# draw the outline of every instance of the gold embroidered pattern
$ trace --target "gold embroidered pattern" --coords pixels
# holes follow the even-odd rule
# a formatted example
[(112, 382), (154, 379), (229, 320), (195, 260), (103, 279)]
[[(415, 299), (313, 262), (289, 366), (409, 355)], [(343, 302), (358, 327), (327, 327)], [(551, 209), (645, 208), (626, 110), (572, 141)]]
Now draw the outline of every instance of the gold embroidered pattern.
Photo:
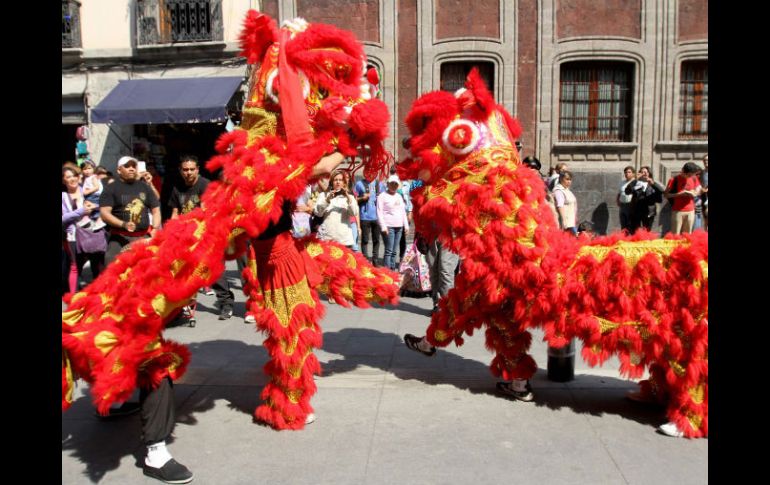
[(704, 399), (705, 391), (705, 386), (702, 384), (700, 384), (695, 387), (688, 390), (693, 402), (696, 404), (702, 404)]
[(254, 168), (250, 166), (246, 166), (242, 171), (242, 175), (249, 180), (253, 179), (255, 173)]
[(339, 259), (343, 256), (343, 252), (340, 248), (334, 246), (330, 247), (329, 252), (330, 256), (334, 259)]
[(369, 279), (374, 278), (376, 277), (369, 267), (363, 267), (361, 271), (363, 277)]
[(290, 286), (273, 290), (264, 291), (264, 304), (265, 308), (272, 310), (282, 327), (288, 327), (291, 315), (296, 307), (301, 304), (306, 304), (311, 307), (315, 307), (315, 302), (312, 297), (308, 283), (305, 277), (300, 282)]
[(68, 403), (72, 403), (72, 396), (74, 388), (74, 379), (70, 360), (68, 356), (68, 352), (64, 349), (62, 349), (62, 366), (65, 370), (66, 390), (65, 395), (65, 399)]
[(447, 340), (448, 336), (447, 333), (441, 330), (436, 330), (434, 333), (434, 339), (439, 342), (443, 342), (443, 341)]
[(277, 188), (274, 188), (267, 192), (268, 193), (261, 194), (255, 198), (255, 205), (257, 209), (261, 211), (265, 211), (266, 207), (272, 202), (277, 191)]
[(118, 359), (116, 359), (112, 366), (111, 371), (113, 374), (117, 374), (124, 368), (124, 364)]
[(669, 364), (674, 372), (678, 377), (683, 377), (685, 374), (685, 368), (675, 360), (669, 360)]
[(290, 402), (294, 403), (292, 404), (297, 404), (303, 393), (303, 391), (298, 389), (294, 390), (286, 390), (285, 393)]
[(285, 181), (289, 181), (295, 178), (303, 173), (305, 169), (305, 166), (300, 166), (288, 175), (285, 179)]
[(355, 269), (357, 265), (355, 258), (352, 254), (348, 253), (347, 258), (347, 267), (353, 269)]
[(690, 412), (687, 413), (687, 418), (691, 426), (694, 430), (699, 430), (703, 419), (703, 417)]
[(264, 148), (262, 148), (261, 150), (260, 148), (260, 153), (264, 156), (266, 165), (273, 165), (277, 163), (280, 159), (281, 158)]
[(209, 278), (210, 274), (210, 270), (209, 268), (205, 263), (201, 262), (196, 267), (193, 271), (193, 276), (198, 276), (205, 280)]
[(642, 340), (646, 340), (650, 337), (650, 333), (643, 322), (631, 321), (618, 323), (600, 317), (596, 317), (597, 321), (599, 322), (601, 334), (604, 335), (621, 326), (630, 326), (635, 327)]
[(299, 332), (292, 337), (290, 342), (286, 339), (279, 339), (279, 344), (283, 353), (288, 356), (293, 354), (297, 346), (299, 338)]
[(344, 297), (350, 300), (352, 300), (354, 296), (353, 293), (352, 286), (353, 282), (348, 282), (345, 286), (341, 287), (340, 292)]
[(181, 259), (177, 259), (172, 262), (170, 270), (172, 274), (172, 276), (176, 276), (177, 274), (185, 264), (185, 261)]
[(161, 339), (157, 338), (156, 339), (146, 345), (144, 349), (144, 352), (152, 352), (158, 350), (161, 346), (160, 340)]
[(133, 268), (129, 267), (123, 272), (118, 277), (120, 281), (124, 281), (128, 279), (129, 274)]
[(311, 258), (315, 258), (319, 255), (323, 253), (323, 249), (321, 245), (317, 243), (311, 243), (306, 246), (306, 251)]
[(277, 114), (267, 111), (261, 108), (243, 106), (241, 129), (247, 130), (248, 138), (248, 144), (250, 145), (257, 139), (264, 136), (275, 134), (277, 127)]
[(84, 314), (85, 309), (84, 311), (83, 307), (78, 309), (72, 310), (62, 312), (62, 322), (70, 326), (74, 326), (81, 319)]
[(198, 220), (194, 220), (197, 226), (195, 230), (194, 231), (193, 235), (196, 239), (200, 239), (204, 232), (206, 228), (206, 224), (205, 221)]
[(163, 318), (169, 314), (175, 309), (185, 305), (189, 303), (190, 299), (187, 299), (176, 302), (169, 302), (163, 294), (157, 294), (153, 299), (151, 303), (152, 307), (156, 314)]
[(622, 256), (630, 266), (635, 266), (646, 254), (654, 254), (661, 263), (664, 256), (669, 256), (676, 248), (690, 244), (685, 240), (677, 240), (655, 239), (657, 240), (639, 241), (620, 241), (612, 246), (585, 246), (580, 249), (577, 255), (576, 260), (583, 256), (590, 255), (597, 259), (601, 263), (611, 252), (615, 252)]
[(105, 330), (98, 333), (94, 338), (94, 345), (105, 355), (111, 351), (118, 343), (118, 338), (111, 332)]
[(297, 366), (289, 366), (287, 370), (294, 379), (298, 379), (300, 376), (306, 360), (311, 353), (308, 349)]

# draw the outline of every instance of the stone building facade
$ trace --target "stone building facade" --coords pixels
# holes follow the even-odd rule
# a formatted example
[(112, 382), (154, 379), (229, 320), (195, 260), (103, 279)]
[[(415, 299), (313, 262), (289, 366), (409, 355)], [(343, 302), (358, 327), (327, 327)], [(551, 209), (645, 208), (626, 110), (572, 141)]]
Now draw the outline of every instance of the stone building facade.
[[(563, 160), (575, 175), (573, 190), (578, 198), (580, 220), (593, 220), (600, 234), (620, 227), (615, 199), (624, 166), (651, 166), (655, 178), (663, 183), (689, 160), (699, 161), (708, 151), (707, 75), (708, 69), (708, 0), (447, 0), (272, 0), (250, 1), (222, 0), (223, 11), (235, 17), (248, 7), (260, 9), (280, 21), (299, 16), (311, 22), (325, 22), (353, 31), (364, 44), (370, 63), (380, 69), (383, 98), (393, 113), (389, 148), (400, 157), (405, 155), (398, 141), (408, 133), (403, 122), (413, 101), (422, 93), (442, 89), (454, 90), (471, 65), (478, 65), (497, 100), (520, 120), (524, 156), (537, 156), (545, 169)], [(230, 23), (224, 28), (224, 42), (213, 65), (223, 70), (223, 59), (238, 52), (233, 43), (238, 25)], [(138, 59), (148, 59), (140, 48), (125, 46), (132, 69), (140, 70)], [(181, 59), (199, 50), (193, 45), (165, 57)], [(95, 83), (105, 92), (113, 80)], [(99, 4), (98, 0), (82, 0), (84, 5)], [(245, 70), (235, 61), (228, 68)]]

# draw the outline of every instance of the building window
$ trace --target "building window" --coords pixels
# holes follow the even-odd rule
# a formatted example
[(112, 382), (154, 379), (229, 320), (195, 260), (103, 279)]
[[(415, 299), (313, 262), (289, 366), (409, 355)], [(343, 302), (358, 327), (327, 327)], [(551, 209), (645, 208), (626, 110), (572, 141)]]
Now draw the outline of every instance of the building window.
[(137, 0), (137, 25), (138, 45), (215, 41), (221, 41), (223, 37), (221, 6), (221, 0)]
[(633, 74), (633, 67), (630, 63), (612, 62), (572, 62), (561, 64), (560, 89), (560, 112), (559, 135), (560, 141), (588, 141), (617, 142), (630, 141), (631, 81)]
[(81, 46), (79, 13), (80, 3), (74, 0), (62, 0), (62, 48), (76, 48)]
[(494, 65), (492, 62), (476, 61), (470, 62), (465, 61), (461, 62), (445, 62), (441, 64), (440, 73), (440, 89), (446, 91), (454, 92), (464, 87), (466, 78), (468, 74), (473, 67), (478, 67), (480, 75), (485, 82), (490, 91), (494, 94)]
[(708, 61), (688, 61), (682, 63), (680, 85), (680, 97), (679, 116), (680, 122), (679, 137), (685, 139), (707, 139), (708, 135)]

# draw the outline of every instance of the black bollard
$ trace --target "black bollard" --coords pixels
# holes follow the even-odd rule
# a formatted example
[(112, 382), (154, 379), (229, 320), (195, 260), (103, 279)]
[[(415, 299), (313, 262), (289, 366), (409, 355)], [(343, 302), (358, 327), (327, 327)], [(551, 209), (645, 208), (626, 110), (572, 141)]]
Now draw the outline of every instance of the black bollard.
[(557, 382), (566, 382), (574, 379), (575, 353), (575, 342), (573, 338), (568, 344), (560, 348), (548, 347), (547, 375), (549, 380)]

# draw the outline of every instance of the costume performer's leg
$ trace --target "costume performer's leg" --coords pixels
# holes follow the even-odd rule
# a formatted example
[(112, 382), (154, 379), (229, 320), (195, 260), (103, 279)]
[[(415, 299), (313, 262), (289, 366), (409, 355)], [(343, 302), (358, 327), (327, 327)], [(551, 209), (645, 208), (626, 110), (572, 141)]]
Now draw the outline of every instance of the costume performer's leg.
[(252, 241), (253, 255), (244, 271), (249, 311), (255, 314), (257, 327), (268, 335), (264, 343), (271, 360), (263, 367), (270, 380), (260, 394), (265, 403), (255, 409), (255, 417), (277, 429), (303, 429), (306, 416), (313, 411), (309, 401), (316, 391), (313, 374), (320, 373), (320, 366), (312, 350), (322, 344), (322, 334), (318, 323), (324, 312), (316, 292), (310, 288), (307, 277), (306, 260), (299, 252), (291, 235), (287, 231), (273, 239)]
[(496, 354), (490, 366), (491, 373), (506, 380), (531, 378), (538, 368), (534, 360), (527, 352), (531, 344), (531, 334), (517, 325), (511, 319), (515, 312), (525, 310), (510, 308), (510, 305), (501, 305), (483, 308), (477, 300), (478, 288), (474, 282), (468, 281), (460, 272), (455, 279), (455, 285), (439, 303), (439, 311), (434, 313), (426, 333), (427, 340), (432, 345), (444, 347), (453, 340), (460, 346), (463, 342), (462, 333), (470, 335), (484, 324), (487, 324), (486, 337), (486, 348)]
[(492, 374), (506, 380), (522, 379), (527, 380), (531, 378), (537, 370), (537, 365), (533, 358), (528, 354), (532, 339), (531, 333), (517, 328), (513, 322), (502, 322), (492, 317), (486, 332), (486, 347), (496, 354), (490, 366)]
[(175, 403), (174, 398), (173, 385), (169, 377), (164, 377), (157, 388), (152, 390), (142, 388), (140, 392), (140, 397), (141, 409), (140, 414), (142, 426), (142, 439), (146, 446), (166, 440), (172, 433), (175, 423)]

